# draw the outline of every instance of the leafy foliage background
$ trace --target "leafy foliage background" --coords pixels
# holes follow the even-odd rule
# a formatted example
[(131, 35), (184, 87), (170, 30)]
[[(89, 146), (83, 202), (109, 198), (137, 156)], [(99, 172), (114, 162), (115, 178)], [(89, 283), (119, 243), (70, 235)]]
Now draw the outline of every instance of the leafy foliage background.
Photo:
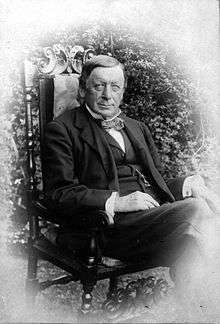
[[(207, 117), (203, 112), (207, 103), (204, 97), (186, 72), (184, 67), (179, 59), (166, 44), (146, 33), (141, 34), (132, 32), (126, 27), (119, 26), (115, 27), (107, 24), (93, 24), (80, 26), (63, 30), (56, 30), (50, 34), (46, 33), (42, 35), (30, 46), (25, 49), (29, 59), (35, 62), (42, 51), (42, 47), (60, 44), (67, 46), (81, 45), (87, 48), (93, 46), (97, 54), (103, 54), (112, 53), (120, 62), (124, 63), (128, 78), (127, 90), (122, 104), (122, 108), (128, 116), (143, 121), (149, 126), (161, 157), (163, 168), (163, 175), (168, 178), (189, 174), (196, 172), (204, 174), (212, 186), (218, 177), (219, 158), (220, 152), (216, 137)], [(23, 79), (21, 60), (14, 68), (10, 77), (11, 87), (13, 94), (11, 101), (7, 103), (7, 112), (10, 116), (10, 121), (12, 125), (12, 130), (3, 132), (2, 142), (6, 142), (9, 133), (15, 143), (18, 154), (17, 161), (13, 160), (11, 168), (11, 179), (6, 181), (2, 178), (2, 183), (6, 185), (6, 193), (10, 189), (10, 201), (14, 204), (13, 223), (17, 224), (18, 231), (13, 234), (13, 240), (22, 240), (24, 228), (27, 218), (25, 207), (26, 203), (25, 192), (26, 173), (25, 164), (26, 160), (25, 145), (25, 109)], [(33, 103), (37, 109), (39, 102), (38, 80), (36, 79), (32, 94)], [(3, 164), (3, 177), (5, 177), (4, 167), (8, 166), (8, 160), (4, 159), (1, 163)], [(5, 145), (14, 157), (15, 154), (11, 145)], [(37, 132), (37, 118), (34, 123)]]

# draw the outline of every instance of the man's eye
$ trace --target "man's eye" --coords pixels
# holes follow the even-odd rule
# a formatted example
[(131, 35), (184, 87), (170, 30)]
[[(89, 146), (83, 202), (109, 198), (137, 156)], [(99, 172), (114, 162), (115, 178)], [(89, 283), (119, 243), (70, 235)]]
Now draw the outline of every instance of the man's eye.
[(112, 90), (115, 92), (120, 90), (120, 86), (119, 85), (115, 85), (115, 84), (111, 86)]
[(95, 88), (98, 92), (99, 91), (103, 90), (104, 86), (103, 84), (95, 84)]

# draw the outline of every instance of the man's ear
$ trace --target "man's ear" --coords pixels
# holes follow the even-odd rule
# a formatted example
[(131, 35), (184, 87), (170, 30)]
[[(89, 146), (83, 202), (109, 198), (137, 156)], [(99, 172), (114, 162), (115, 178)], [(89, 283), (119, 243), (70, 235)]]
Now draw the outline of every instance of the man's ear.
[(125, 88), (124, 88), (121, 95), (121, 104), (123, 102), (124, 92), (125, 92)]
[(81, 99), (84, 99), (85, 97), (85, 93), (86, 93), (85, 89), (80, 86), (79, 85), (79, 89), (78, 92)]

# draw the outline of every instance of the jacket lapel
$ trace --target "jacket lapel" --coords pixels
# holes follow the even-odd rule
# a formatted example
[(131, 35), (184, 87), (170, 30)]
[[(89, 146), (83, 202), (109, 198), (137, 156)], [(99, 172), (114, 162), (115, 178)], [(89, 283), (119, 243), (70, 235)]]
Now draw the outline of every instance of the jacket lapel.
[(121, 147), (118, 143), (114, 138), (115, 137), (113, 137), (107, 132), (106, 131), (105, 138), (107, 138), (107, 141), (109, 145), (115, 147), (123, 153), (124, 153), (124, 152)]
[[(135, 126), (132, 120), (125, 117), (124, 118), (125, 125), (127, 132), (128, 136), (134, 146), (138, 159), (140, 159), (140, 164), (143, 166), (145, 173), (149, 175), (165, 193), (169, 195), (172, 201), (174, 201), (175, 200), (172, 194), (166, 184), (164, 180), (158, 171), (155, 166), (149, 149), (147, 145), (139, 128), (138, 129), (135, 123)], [(143, 141), (142, 143), (142, 139), (143, 137)]]
[(95, 151), (102, 165), (107, 177), (109, 181), (109, 189), (114, 190), (119, 190), (119, 186), (116, 167), (114, 160), (113, 155), (106, 139), (103, 135), (102, 131), (93, 118), (90, 117), (84, 107), (82, 108), (78, 115), (77, 114), (75, 125), (81, 129), (80, 137), (89, 145), (91, 149)]

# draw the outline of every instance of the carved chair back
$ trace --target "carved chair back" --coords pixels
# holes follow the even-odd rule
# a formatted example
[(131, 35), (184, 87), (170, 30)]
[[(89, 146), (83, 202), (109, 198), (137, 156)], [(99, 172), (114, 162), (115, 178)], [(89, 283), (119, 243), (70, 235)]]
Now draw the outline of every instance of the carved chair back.
[[(83, 64), (95, 54), (93, 48), (85, 49), (81, 46), (77, 46), (64, 48), (59, 45), (55, 45), (51, 48), (47, 47), (43, 49), (42, 57), (35, 59), (34, 63), (25, 59), (24, 70), (25, 80), (24, 85), (25, 89), (26, 109), (26, 137), (27, 157), (28, 161), (27, 172), (29, 181), (28, 186), (34, 195), (38, 193), (39, 185), (39, 174), (35, 174), (38, 169), (36, 158), (40, 153), (40, 149), (44, 136), (44, 130), (47, 123), (64, 112), (67, 109), (72, 109), (80, 104), (77, 100), (79, 78)], [(38, 94), (34, 93), (37, 89)]]

